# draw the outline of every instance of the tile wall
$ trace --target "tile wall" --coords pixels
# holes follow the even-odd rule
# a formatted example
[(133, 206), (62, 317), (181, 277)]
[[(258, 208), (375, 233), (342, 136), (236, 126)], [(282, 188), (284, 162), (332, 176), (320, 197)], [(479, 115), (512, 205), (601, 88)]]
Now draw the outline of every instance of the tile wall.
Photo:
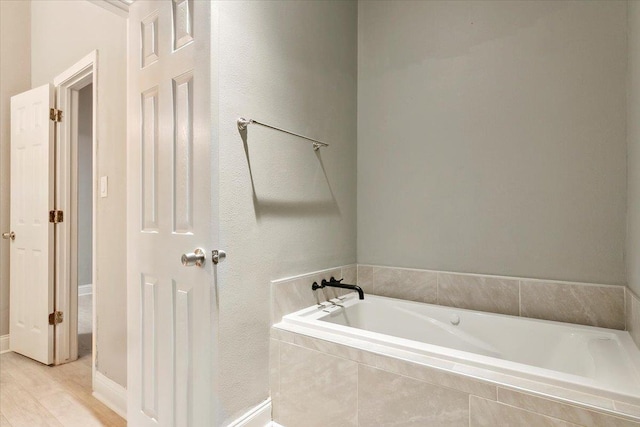
[(357, 282), (357, 265), (351, 265), (324, 270), (290, 278), (273, 281), (271, 283), (271, 316), (272, 324), (278, 323), (285, 314), (291, 313), (349, 292), (348, 290), (344, 291), (336, 288), (325, 288), (315, 292), (310, 289), (314, 281), (319, 283), (324, 279), (329, 280), (332, 276), (337, 279), (344, 278), (344, 283), (348, 283), (353, 284)]
[(621, 286), (575, 283), (482, 275), (466, 274), (362, 265), (358, 265), (358, 283), (366, 293), (462, 308), (504, 314), (625, 330), (625, 287)]
[(271, 384), (274, 421), (285, 427), (344, 426), (459, 426), (464, 427), (509, 425), (515, 427), (535, 426), (640, 427), (640, 407), (604, 399), (597, 396), (581, 396), (579, 401), (594, 401), (590, 404), (572, 401), (572, 390), (557, 391), (558, 398), (542, 393), (524, 391), (524, 387), (503, 384), (498, 381), (489, 381), (451, 371), (445, 366), (430, 366), (387, 356), (283, 330), (273, 327), (271, 342)]
[[(640, 426), (640, 407), (595, 396), (556, 387), (553, 391), (533, 392), (524, 384), (518, 387), (480, 378), (461, 369), (452, 372), (447, 364), (429, 366), (377, 354), (344, 345), (272, 328), (270, 351), (270, 371), (274, 421), (286, 427), (411, 425), (420, 426), (491, 426), (500, 425), (523, 426)], [(272, 282), (272, 324), (278, 323), (284, 315), (345, 293), (337, 288), (311, 292), (311, 283), (332, 277), (344, 278), (344, 283), (359, 284), (366, 293), (416, 301), (497, 313), (619, 329), (627, 329), (640, 348), (640, 299), (626, 287), (455, 273), (364, 265), (350, 265)]]
[(627, 288), (626, 289), (625, 301), (626, 305), (625, 313), (626, 317), (626, 329), (630, 334), (636, 344), (640, 349), (640, 298)]
[(365, 265), (350, 265), (272, 282), (272, 324), (278, 323), (283, 315), (304, 308), (346, 292), (334, 288), (324, 289), (315, 293), (311, 290), (311, 283), (332, 277), (344, 278), (344, 283), (357, 284), (362, 287), (365, 293), (415, 301), (496, 313), (630, 331), (632, 337), (640, 349), (640, 298), (624, 286), (608, 285), (456, 273)]

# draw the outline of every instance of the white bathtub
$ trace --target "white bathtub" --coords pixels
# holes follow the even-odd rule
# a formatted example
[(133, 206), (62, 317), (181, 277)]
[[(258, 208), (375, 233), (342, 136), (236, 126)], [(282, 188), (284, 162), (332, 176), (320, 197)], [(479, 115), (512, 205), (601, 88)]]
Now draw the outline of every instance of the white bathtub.
[(360, 302), (355, 294), (350, 294), (337, 306), (313, 306), (288, 315), (276, 327), (306, 334), (330, 341), (338, 337), (365, 349), (380, 348), (400, 351), (405, 354), (421, 355), (469, 366), (482, 368), (520, 378), (636, 405), (640, 404), (640, 352), (627, 332), (607, 329), (479, 312), (368, 295)]

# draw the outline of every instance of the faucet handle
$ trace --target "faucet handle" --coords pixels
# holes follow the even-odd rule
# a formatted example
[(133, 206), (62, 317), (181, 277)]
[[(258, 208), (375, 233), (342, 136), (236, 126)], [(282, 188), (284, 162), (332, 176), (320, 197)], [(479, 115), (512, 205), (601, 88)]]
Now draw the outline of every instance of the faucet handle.
[(339, 280), (335, 279), (336, 278), (332, 276), (331, 275), (330, 280), (322, 279), (321, 284), (322, 282), (322, 287), (323, 287), (329, 284), (339, 284), (344, 280), (343, 278)]

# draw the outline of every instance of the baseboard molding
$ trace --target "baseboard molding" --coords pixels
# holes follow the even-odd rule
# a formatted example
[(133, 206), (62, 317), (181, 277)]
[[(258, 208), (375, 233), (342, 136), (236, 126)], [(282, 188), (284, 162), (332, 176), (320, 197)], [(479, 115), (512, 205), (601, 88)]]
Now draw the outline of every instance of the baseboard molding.
[(78, 288), (78, 296), (92, 295), (92, 284), (88, 284), (84, 285), (79, 285)]
[(0, 354), (6, 353), (10, 351), (10, 338), (9, 334), (5, 335), (0, 336)]
[(126, 420), (127, 414), (127, 393), (126, 388), (115, 382), (96, 370), (93, 385), (94, 389), (93, 396)]
[(248, 411), (243, 415), (231, 423), (228, 427), (266, 427), (272, 425), (271, 416), (271, 399), (266, 400)]

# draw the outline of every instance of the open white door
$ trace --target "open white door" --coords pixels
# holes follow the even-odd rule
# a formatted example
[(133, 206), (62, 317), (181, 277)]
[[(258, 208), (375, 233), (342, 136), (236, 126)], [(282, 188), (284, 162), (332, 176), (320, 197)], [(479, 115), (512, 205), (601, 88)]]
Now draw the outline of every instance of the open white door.
[[(212, 117), (211, 111), (209, 30), (211, 2), (206, 1), (178, 0), (153, 1), (139, 0), (130, 6), (129, 21), (128, 124), (128, 266), (128, 424), (135, 426), (212, 426), (212, 398), (215, 388), (212, 375), (215, 310), (213, 250), (217, 241), (216, 196), (211, 164), (218, 151), (211, 137)], [(203, 263), (183, 265), (181, 255), (198, 252), (202, 249)]]
[(47, 84), (11, 98), (11, 195), (10, 222), (14, 238), (10, 244), (10, 349), (45, 364), (53, 364), (54, 336), (54, 326), (49, 325), (49, 315), (54, 309), (54, 224), (49, 222), (49, 211), (54, 207), (54, 122), (50, 120), (50, 109), (53, 104), (53, 88)]

